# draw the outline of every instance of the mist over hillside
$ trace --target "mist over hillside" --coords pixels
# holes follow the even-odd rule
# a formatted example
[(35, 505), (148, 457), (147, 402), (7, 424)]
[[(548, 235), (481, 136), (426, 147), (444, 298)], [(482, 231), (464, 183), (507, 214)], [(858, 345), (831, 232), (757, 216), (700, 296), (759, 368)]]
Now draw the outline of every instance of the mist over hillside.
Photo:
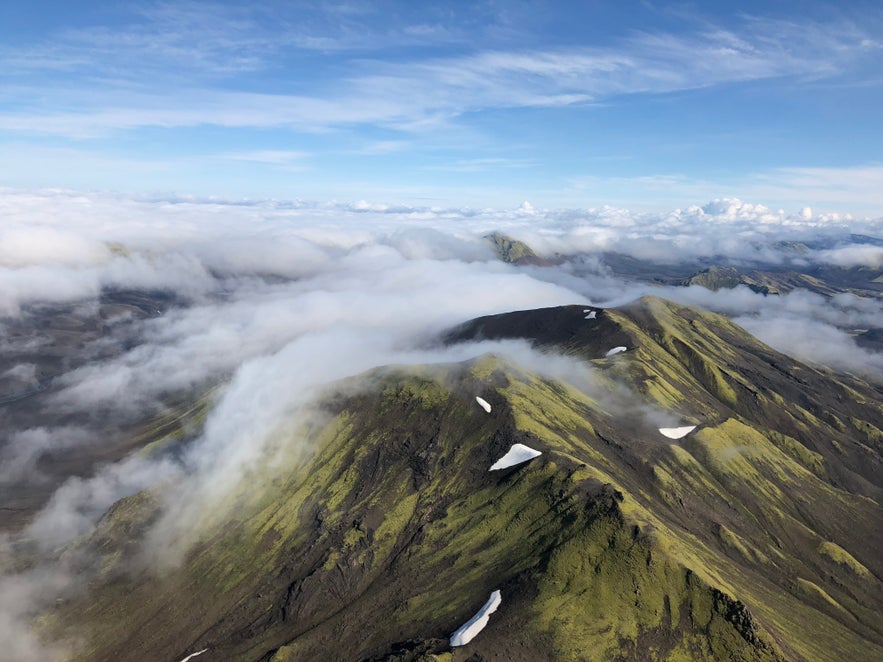
[(0, 662), (291, 662), (666, 661), (841, 662), (883, 659), (883, 136), (881, 66), (883, 7), (875, 1), (783, 0), (774, 3), (496, 2), (141, 0), (0, 2)]
[[(63, 658), (76, 648), (76, 641), (43, 640), (31, 620), (60, 601), (87, 595), (97, 570), (76, 542), (89, 534), (119, 500), (158, 486), (159, 503), (141, 533), (144, 544), (131, 562), (131, 573), (162, 573), (183, 563), (198, 535), (250, 479), (314, 451), (309, 430), (320, 429), (334, 416), (319, 403), (331, 391), (341, 398), (371, 391), (383, 378), (339, 382), (383, 366), (419, 366), (460, 363), (492, 353), (550, 379), (557, 379), (656, 426), (677, 425), (677, 417), (645, 402), (627, 386), (601, 387), (592, 368), (577, 366), (558, 349), (537, 349), (525, 339), (474, 339), (458, 344), (439, 343), (440, 334), (471, 319), (508, 312), (576, 304), (590, 308), (623, 306), (648, 294), (722, 313), (772, 348), (821, 370), (847, 373), (881, 391), (883, 354), (855, 338), (883, 325), (883, 302), (877, 285), (883, 281), (883, 219), (861, 220), (803, 209), (791, 214), (729, 199), (664, 214), (635, 213), (615, 208), (542, 210), (527, 203), (513, 210), (412, 208), (377, 204), (136, 198), (105, 194), (0, 189), (0, 549), (0, 645), (17, 660)], [(741, 285), (713, 290), (698, 284), (675, 284), (681, 269), (690, 276), (714, 265), (816, 274), (827, 269), (830, 294), (798, 286), (776, 295)], [(515, 265), (500, 260), (486, 235), (496, 230), (525, 243), (549, 264)], [(648, 281), (627, 259), (674, 271), (668, 281)]]

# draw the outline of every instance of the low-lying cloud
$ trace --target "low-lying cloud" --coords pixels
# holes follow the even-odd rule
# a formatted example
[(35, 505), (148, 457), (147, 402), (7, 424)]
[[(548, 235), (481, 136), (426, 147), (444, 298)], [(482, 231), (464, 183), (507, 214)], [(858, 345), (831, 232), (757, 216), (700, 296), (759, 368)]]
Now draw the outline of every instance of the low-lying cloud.
[[(364, 203), (248, 202), (132, 199), (58, 191), (38, 192), (3, 191), (0, 203), (0, 355), (5, 355), (0, 381), (11, 394), (41, 387), (38, 365), (11, 356), (27, 347), (39, 353), (40, 343), (10, 330), (39, 317), (39, 305), (90, 301), (53, 343), (101, 312), (97, 298), (106, 293), (149, 292), (156, 305), (114, 312), (81, 347), (83, 360), (63, 363), (61, 373), (52, 375), (29, 421), (45, 418), (40, 424), (15, 423), (0, 434), (0, 488), (40, 479), (40, 459), (50, 453), (86, 451), (104, 426), (133, 424), (167, 407), (169, 397), (204, 392), (220, 383), (203, 430), (176, 456), (130, 455), (65, 480), (24, 531), (36, 548), (49, 555), (88, 530), (114, 501), (160, 482), (174, 480), (175, 489), (164, 490), (168, 515), (160, 518), (149, 539), (171, 561), (184, 550), (207, 507), (262, 463), (272, 462), (292, 418), (312, 416), (311, 399), (325, 385), (384, 364), (418, 364), (461, 361), (490, 351), (513, 357), (528, 366), (591, 391), (592, 374), (567, 362), (534, 353), (522, 343), (471, 343), (441, 349), (427, 342), (444, 329), (479, 315), (575, 303), (619, 305), (649, 292), (726, 313), (773, 347), (831, 367), (883, 375), (880, 354), (858, 349), (844, 329), (874, 326), (883, 314), (880, 302), (843, 294), (827, 298), (799, 290), (780, 297), (761, 295), (744, 287), (713, 293), (701, 288), (657, 287), (616, 277), (604, 261), (606, 251), (669, 264), (722, 254), (734, 260), (781, 262), (792, 260), (839, 266), (876, 265), (875, 247), (850, 242), (850, 232), (880, 233), (881, 220), (857, 222), (800, 211), (789, 214), (729, 199), (660, 215), (635, 214), (623, 209), (539, 210), (528, 204), (513, 210), (435, 209)], [(65, 579), (53, 570), (45, 581), (14, 573), (1, 581), (26, 596), (14, 603), (0, 599), (0, 637), (36, 660), (37, 643), (26, 633), (28, 616), (41, 608)], [(507, 232), (549, 257), (572, 256), (555, 268), (517, 268), (498, 261), (483, 235), (495, 229)], [(611, 401), (663, 426), (679, 422), (656, 411), (643, 410), (624, 393)]]

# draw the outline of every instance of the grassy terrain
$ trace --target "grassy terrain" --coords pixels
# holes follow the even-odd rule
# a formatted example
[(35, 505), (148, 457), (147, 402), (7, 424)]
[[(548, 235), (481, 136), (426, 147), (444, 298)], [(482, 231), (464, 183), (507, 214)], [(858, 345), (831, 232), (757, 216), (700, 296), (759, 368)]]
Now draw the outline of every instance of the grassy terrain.
[[(190, 549), (180, 563), (154, 572), (144, 541), (171, 485), (122, 500), (69, 556), (101, 559), (87, 598), (62, 602), (43, 620), (46, 635), (74, 640), (79, 659), (177, 659), (208, 647), (213, 659), (427, 659), (694, 660), (858, 660), (883, 659), (880, 441), (873, 433), (883, 427), (878, 391), (861, 382), (816, 371), (772, 351), (723, 318), (653, 298), (586, 320), (577, 306), (476, 322), (485, 338), (499, 329), (516, 331), (541, 346), (557, 346), (592, 367), (592, 387), (585, 390), (494, 357), (434, 368), (376, 371), (366, 377), (367, 391), (343, 385), (316, 422), (292, 422), (286, 458), (256, 470), (190, 532)], [(498, 588), (504, 600), (485, 630), (466, 647), (450, 650), (446, 639)], [(524, 443), (544, 453), (527, 464), (494, 473), (487, 468), (514, 443)], [(657, 432), (662, 417), (700, 426), (681, 441), (668, 440)], [(605, 350), (622, 343), (629, 351), (604, 359)], [(493, 405), (489, 415), (476, 404), (476, 395)]]
[(528, 265), (549, 266), (555, 264), (555, 261), (538, 256), (531, 247), (524, 243), (499, 232), (494, 232), (484, 237), (493, 244), (497, 257), (502, 261), (511, 264), (521, 266)]

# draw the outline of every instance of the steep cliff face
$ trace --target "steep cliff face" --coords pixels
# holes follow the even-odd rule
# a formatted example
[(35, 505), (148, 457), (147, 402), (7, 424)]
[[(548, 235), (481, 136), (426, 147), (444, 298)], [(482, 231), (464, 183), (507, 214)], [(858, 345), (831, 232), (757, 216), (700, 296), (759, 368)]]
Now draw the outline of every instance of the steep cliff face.
[[(93, 533), (66, 553), (71, 563), (90, 558), (87, 596), (62, 602), (42, 621), (45, 634), (70, 640), (82, 659), (176, 659), (207, 649), (200, 659), (300, 660), (305, 659), (512, 659), (815, 660), (874, 659), (883, 657), (883, 588), (880, 430), (883, 426), (879, 390), (858, 380), (809, 368), (769, 349), (723, 318), (656, 299), (647, 299), (588, 317), (582, 306), (529, 311), (475, 320), (447, 334), (447, 342), (483, 337), (521, 337), (571, 355), (573, 370), (541, 374), (494, 355), (457, 365), (378, 370), (328, 393), (321, 423), (291, 427), (290, 452), (258, 469), (190, 533), (194, 541), (180, 564), (160, 569), (145, 561), (145, 537), (158, 513), (160, 488), (127, 498), (110, 510)], [(448, 639), (498, 589), (503, 601), (482, 631), (464, 647), (451, 648)], [(488, 468), (518, 442), (543, 453), (530, 461), (492, 473)], [(666, 425), (698, 426), (678, 440), (665, 437), (658, 429)], [(627, 351), (605, 357), (617, 345)]]

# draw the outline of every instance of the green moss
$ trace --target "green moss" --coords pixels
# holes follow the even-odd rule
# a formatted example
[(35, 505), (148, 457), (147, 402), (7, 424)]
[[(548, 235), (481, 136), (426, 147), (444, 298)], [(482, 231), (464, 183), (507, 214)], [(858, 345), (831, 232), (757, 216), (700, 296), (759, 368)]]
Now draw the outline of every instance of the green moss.
[(508, 386), (501, 391), (511, 406), (516, 427), (541, 439), (549, 439), (564, 443), (566, 448), (578, 447), (596, 461), (603, 462), (603, 457), (596, 453), (575, 435), (577, 431), (582, 435), (595, 435), (590, 416), (597, 411), (597, 404), (589, 397), (573, 388), (560, 383), (554, 385), (538, 377), (524, 376), (517, 379), (511, 379)]
[(816, 584), (808, 580), (798, 577), (796, 581), (800, 589), (808, 596), (820, 598), (833, 607), (845, 613), (849, 613), (844, 608), (825, 591)]
[(534, 608), (536, 624), (553, 638), (554, 658), (561, 660), (594, 660), (617, 659), (641, 648), (638, 643), (649, 637), (662, 642), (650, 659), (682, 660), (687, 659), (778, 659), (772, 648), (755, 647), (733, 630), (732, 624), (727, 622), (715, 593), (692, 573), (673, 563), (646, 538), (636, 537), (615, 520), (603, 519), (596, 522), (581, 535), (556, 548), (541, 576)]
[(504, 262), (511, 263), (515, 263), (529, 257), (536, 257), (535, 252), (525, 243), (511, 238), (499, 232), (495, 232), (485, 237), (493, 243), (498, 257)]
[(736, 269), (730, 268), (712, 267), (691, 277), (686, 284), (691, 285), (698, 285), (710, 290), (715, 291), (721, 289), (732, 289), (741, 283), (740, 275)]
[(728, 346), (718, 340), (721, 329), (731, 332), (736, 328), (725, 318), (707, 313), (699, 313), (694, 309), (685, 309), (685, 314), (673, 304), (647, 296), (632, 306), (653, 316), (653, 329), (647, 329), (638, 324), (624, 311), (607, 311), (607, 316), (631, 336), (633, 344), (639, 349), (636, 353), (646, 372), (642, 385), (643, 391), (664, 406), (682, 401), (691, 394), (702, 392), (731, 407), (737, 407), (738, 397), (733, 384), (744, 382), (734, 371), (720, 367), (722, 358), (735, 364), (738, 358)]
[(769, 439), (779, 448), (806, 468), (818, 477), (825, 478), (827, 474), (823, 456), (809, 449), (794, 438), (776, 431), (772, 431), (768, 433)]
[(415, 492), (400, 498), (395, 502), (393, 508), (387, 511), (385, 517), (375, 533), (374, 542), (379, 556), (383, 557), (390, 551), (394, 543), (414, 515), (419, 495)]
[[(688, 438), (687, 444), (691, 451), (698, 450), (706, 465), (716, 473), (722, 475), (727, 474), (736, 476), (758, 487), (767, 482), (759, 472), (757, 460), (765, 451), (764, 445), (768, 443), (763, 436), (752, 428), (737, 420), (731, 418), (718, 426), (701, 428)], [(777, 489), (770, 485), (764, 485), (764, 489)]]
[(667, 409), (676, 410), (687, 398), (683, 390), (676, 387), (668, 381), (653, 375), (649, 375), (639, 382), (641, 392), (651, 400)]
[(768, 564), (769, 560), (767, 556), (753, 545), (742, 539), (728, 528), (722, 524), (717, 527), (717, 534), (721, 541), (728, 547), (737, 551), (742, 558), (750, 563), (755, 563)]
[(297, 662), (302, 659), (303, 659), (299, 653), (300, 646), (295, 642), (282, 646), (275, 651), (269, 659), (269, 662)]
[(850, 420), (852, 424), (855, 428), (863, 433), (868, 441), (877, 444), (883, 443), (883, 431), (871, 423), (867, 421), (852, 417)]
[(479, 358), (472, 362), (470, 369), (470, 373), (476, 380), (483, 381), (489, 380), (494, 373), (500, 369), (501, 365), (500, 359), (492, 355), (487, 355)]
[[(720, 421), (720, 404), (674, 355), (646, 343), (626, 362), (611, 362), (612, 368), (653, 381), (652, 398), (673, 398), (679, 387), (689, 394), (689, 416), (710, 411), (709, 423), (679, 444), (647, 439), (640, 425), (633, 440), (594, 399), (568, 386), (524, 372), (490, 356), (451, 374), (444, 369), (372, 375), (380, 388), (335, 405), (346, 409), (317, 427), (290, 431), (291, 445), (317, 449), (315, 455), (282, 451), (278, 465), (258, 468), (214, 513), (187, 565), (150, 589), (124, 599), (105, 586), (91, 593), (89, 611), (99, 643), (137, 639), (139, 624), (160, 622), (170, 629), (187, 619), (186, 634), (223, 621), (230, 631), (255, 633), (247, 656), (254, 659), (277, 647), (273, 660), (316, 659), (318, 646), (364, 632), (358, 646), (374, 651), (395, 641), (445, 638), (497, 587), (510, 587), (500, 614), (525, 642), (542, 642), (554, 659), (771, 659), (777, 655), (762, 632), (770, 630), (797, 659), (872, 659), (877, 648), (839, 620), (842, 611), (811, 607), (804, 590), (823, 601), (833, 595), (852, 611), (847, 592), (832, 588), (799, 555), (812, 556), (819, 538), (799, 509), (823, 503), (829, 512), (848, 512), (857, 500), (818, 479), (821, 458), (784, 433), (770, 433), (738, 418)], [(514, 441), (530, 441), (544, 455), (519, 469), (490, 474), (485, 469), (496, 453)], [(308, 582), (311, 600), (295, 621), (254, 620), (286, 605), (286, 588)], [(497, 394), (508, 402), (488, 417), (475, 406), (473, 395), (493, 376)], [(739, 596), (757, 620), (752, 622), (740, 604), (726, 596)], [(771, 530), (784, 541), (776, 550), (766, 532)], [(728, 524), (714, 531), (709, 514)], [(778, 566), (791, 574), (785, 591)], [(382, 627), (369, 627), (379, 612), (384, 616)], [(116, 549), (108, 549), (111, 566), (119, 562)], [(269, 592), (275, 602), (253, 606)], [(809, 584), (794, 587), (798, 571)], [(126, 620), (114, 617), (126, 603)], [(693, 349), (710, 356), (707, 346)]]
[(411, 403), (426, 411), (436, 407), (442, 406), (449, 396), (448, 390), (438, 381), (416, 375), (410, 375), (403, 379), (396, 379), (383, 390), (383, 403), (385, 407), (395, 407), (404, 402)]
[(869, 570), (844, 549), (835, 543), (829, 541), (825, 541), (819, 545), (817, 550), (819, 554), (823, 555), (837, 563), (843, 565), (848, 568), (857, 575), (864, 578), (870, 578), (871, 574)]
[[(598, 658), (609, 658), (622, 649), (622, 639), (636, 642), (641, 624), (651, 628), (660, 626), (665, 613), (663, 600), (655, 601), (655, 592), (665, 586), (665, 572), (653, 582), (644, 581), (643, 572), (634, 572), (642, 565), (646, 566), (648, 549), (632, 546), (630, 541), (623, 538), (624, 531), (610, 522), (596, 523), (595, 528), (555, 549), (539, 582), (539, 597), (534, 606), (539, 627), (554, 636), (557, 659), (586, 659), (589, 653)], [(635, 599), (642, 589), (652, 590), (654, 595)]]
[(661, 461), (661, 465), (671, 476), (670, 481), (677, 485), (686, 485), (698, 493), (727, 499), (727, 497), (715, 480), (713, 475), (686, 449), (677, 445), (670, 445), (667, 449), (667, 455)]

